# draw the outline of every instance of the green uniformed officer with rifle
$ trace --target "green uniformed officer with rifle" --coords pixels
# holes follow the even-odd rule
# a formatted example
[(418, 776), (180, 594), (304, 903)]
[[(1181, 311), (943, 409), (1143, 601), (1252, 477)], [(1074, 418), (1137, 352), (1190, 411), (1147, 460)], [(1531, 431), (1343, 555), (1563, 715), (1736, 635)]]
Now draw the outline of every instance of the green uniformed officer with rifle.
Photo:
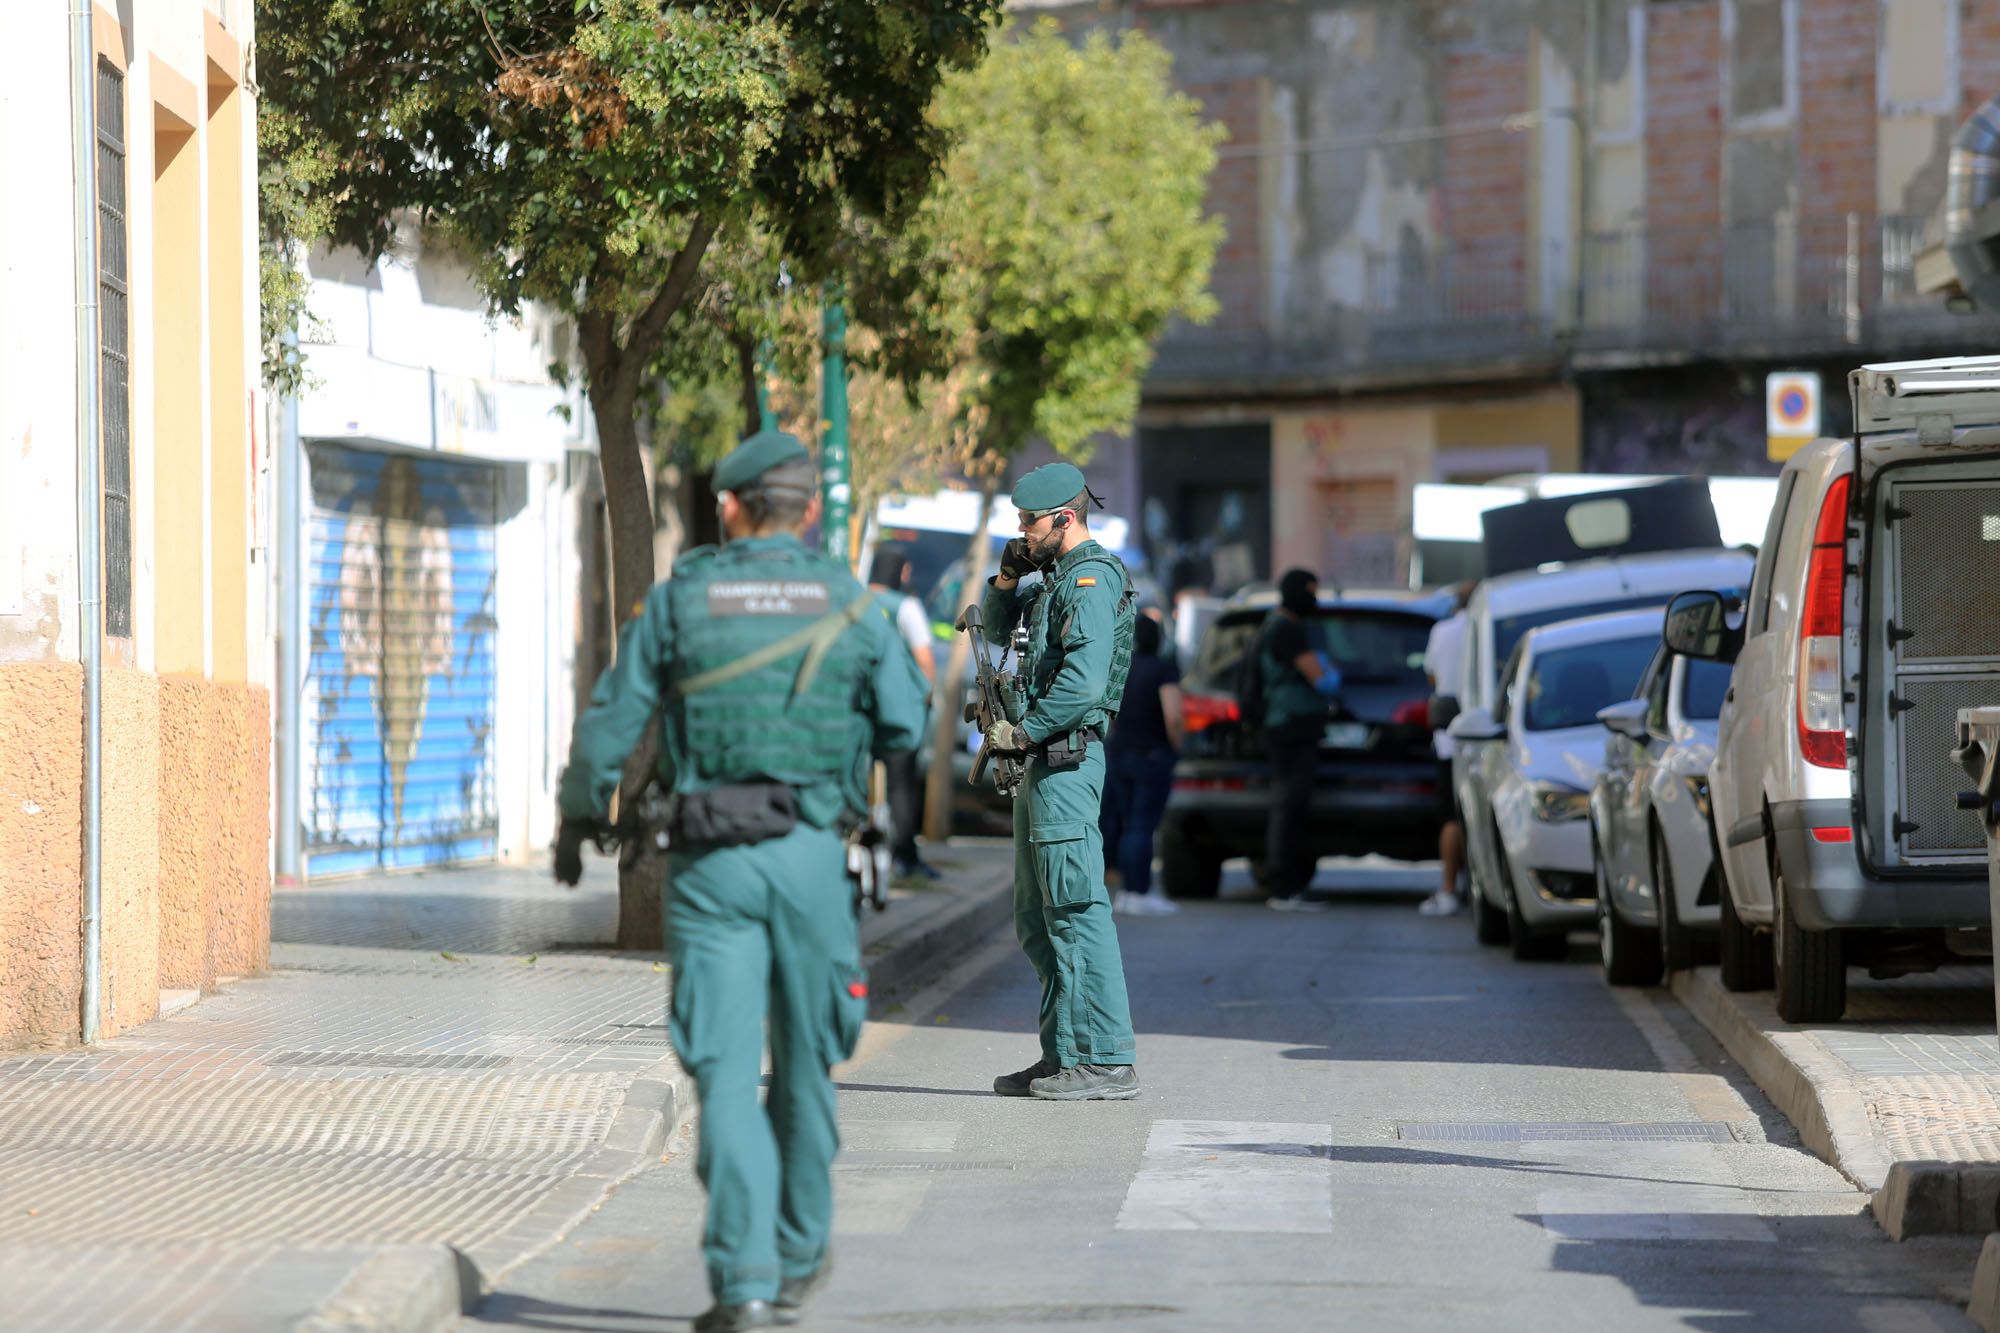
[[(1012, 492), (1022, 535), (1008, 542), (980, 608), (985, 623), (1001, 641), (1025, 623), (1027, 645), (1021, 662), (1027, 704), (1018, 721), (994, 718), (983, 742), (999, 752), (1027, 755), (1026, 782), (1014, 799), (1015, 917), (1018, 937), (1041, 983), (1040, 1060), (994, 1081), (997, 1094), (1052, 1100), (1123, 1100), (1138, 1096), (1134, 1039), (1120, 954), (1105, 879), (1098, 819), (1105, 764), (1102, 742), (1123, 693), (1133, 642), (1134, 598), (1123, 563), (1092, 538), (1087, 524), (1094, 498), (1079, 468), (1057, 462), (1029, 471)], [(1018, 586), (1025, 576), (1039, 570), (1041, 582), (1025, 592)]]
[[(661, 720), (659, 782), (671, 801), (666, 931), (673, 983), (671, 1029), (677, 1052), (696, 1080), (701, 1109), (697, 1169), (709, 1195), (703, 1248), (715, 1306), (694, 1323), (701, 1333), (792, 1323), (826, 1268), (832, 1205), (829, 1167), (839, 1144), (830, 1066), (852, 1054), (866, 1014), (867, 992), (842, 837), (868, 806), (866, 779), (875, 758), (914, 747), (924, 734), (929, 693), (909, 653), (845, 566), (805, 548), (797, 534), (817, 516), (817, 476), (806, 449), (792, 436), (770, 429), (749, 437), (717, 466), (713, 478), (727, 543), (686, 553), (621, 633), (618, 656), (576, 727), (562, 787), (556, 877), (573, 885), (581, 873), (580, 844), (600, 834), (624, 762), (657, 710)], [(757, 1105), (767, 1013), (773, 1067), (765, 1107)]]

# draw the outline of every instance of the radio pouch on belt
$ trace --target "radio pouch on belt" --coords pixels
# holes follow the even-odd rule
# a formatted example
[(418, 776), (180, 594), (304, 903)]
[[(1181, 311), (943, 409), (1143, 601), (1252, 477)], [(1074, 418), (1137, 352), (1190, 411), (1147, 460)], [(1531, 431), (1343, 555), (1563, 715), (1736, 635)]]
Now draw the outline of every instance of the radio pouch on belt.
[(774, 783), (754, 783), (721, 786), (680, 796), (677, 840), (684, 845), (723, 847), (751, 844), (786, 835), (798, 824), (799, 812), (796, 793), (789, 785)]

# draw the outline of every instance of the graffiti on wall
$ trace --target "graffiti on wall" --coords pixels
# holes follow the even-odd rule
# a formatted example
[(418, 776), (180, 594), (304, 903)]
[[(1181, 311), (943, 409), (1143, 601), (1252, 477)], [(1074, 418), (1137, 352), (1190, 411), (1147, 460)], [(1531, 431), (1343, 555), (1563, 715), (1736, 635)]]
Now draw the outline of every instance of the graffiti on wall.
[(496, 476), (492, 468), (315, 445), (312, 452), (315, 507), (309, 539), (311, 661), (309, 673), (306, 848), (309, 875), (432, 864), (490, 856), (497, 829), (493, 783)]

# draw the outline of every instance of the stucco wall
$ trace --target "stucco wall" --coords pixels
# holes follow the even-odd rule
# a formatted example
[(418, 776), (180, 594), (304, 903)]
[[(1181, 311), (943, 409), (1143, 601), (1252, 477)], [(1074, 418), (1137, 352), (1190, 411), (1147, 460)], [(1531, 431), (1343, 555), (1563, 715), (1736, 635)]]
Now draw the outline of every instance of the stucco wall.
[(80, 917), (81, 668), (73, 663), (0, 664), (0, 887), (0, 1050), (47, 1048), (74, 1042), (77, 1030), (81, 976), (78, 925)]
[[(104, 740), (101, 1029), (107, 1037), (154, 1016), (161, 988), (210, 988), (219, 977), (253, 974), (269, 966), (269, 695), (260, 687), (112, 669), (104, 675)], [(82, 672), (75, 663), (0, 664), (0, 1051), (73, 1045), (78, 1035), (81, 978)]]

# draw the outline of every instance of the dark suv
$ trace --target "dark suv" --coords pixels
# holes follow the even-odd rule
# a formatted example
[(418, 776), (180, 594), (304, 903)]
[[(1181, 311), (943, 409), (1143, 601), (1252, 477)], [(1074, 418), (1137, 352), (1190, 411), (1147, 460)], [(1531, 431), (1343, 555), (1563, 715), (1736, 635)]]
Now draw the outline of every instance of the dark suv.
[[(1307, 832), (1314, 856), (1382, 854), (1407, 861), (1433, 858), (1437, 847), (1436, 762), (1427, 721), (1429, 686), (1422, 664), (1430, 630), (1444, 608), (1442, 598), (1416, 599), (1387, 594), (1323, 599), (1307, 633), (1343, 674), (1339, 700), (1328, 709)], [(1196, 662), (1182, 680), (1186, 737), (1159, 839), (1165, 889), (1176, 898), (1212, 897), (1217, 890), (1223, 861), (1248, 856), (1261, 881), (1270, 797), (1269, 767), (1261, 733), (1244, 725), (1234, 691), (1235, 670), (1276, 601), (1267, 595), (1222, 611), (1202, 639)]]

